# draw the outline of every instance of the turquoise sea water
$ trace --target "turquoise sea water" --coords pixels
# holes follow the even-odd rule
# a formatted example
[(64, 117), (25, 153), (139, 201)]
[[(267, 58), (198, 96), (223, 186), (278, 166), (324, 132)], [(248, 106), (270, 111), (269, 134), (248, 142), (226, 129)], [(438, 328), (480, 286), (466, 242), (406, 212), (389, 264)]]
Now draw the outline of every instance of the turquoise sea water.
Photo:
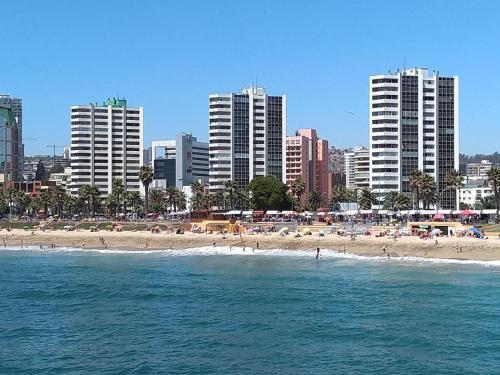
[(0, 253), (0, 374), (381, 374), (500, 374), (500, 266), (491, 266), (390, 260), (346, 259), (327, 255), (317, 262), (312, 253), (288, 256), (286, 252), (246, 252), (239, 255), (211, 255), (207, 252), (188, 251), (182, 256), (172, 256), (165, 253), (131, 254), (67, 251), (47, 252), (3, 249)]

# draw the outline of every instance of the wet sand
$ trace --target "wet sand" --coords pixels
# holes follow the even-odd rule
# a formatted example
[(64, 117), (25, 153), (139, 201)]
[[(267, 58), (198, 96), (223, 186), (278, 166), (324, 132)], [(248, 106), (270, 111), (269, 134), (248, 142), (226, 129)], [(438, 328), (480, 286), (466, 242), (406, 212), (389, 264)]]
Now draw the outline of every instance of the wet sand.
[[(500, 240), (496, 234), (484, 240), (469, 238), (443, 237), (438, 239), (437, 247), (433, 239), (423, 240), (416, 237), (406, 237), (398, 238), (396, 242), (392, 238), (369, 236), (358, 236), (355, 240), (334, 234), (326, 234), (323, 238), (316, 234), (295, 238), (293, 234), (282, 237), (277, 233), (265, 234), (245, 234), (241, 236), (226, 233), (225, 238), (219, 234), (197, 234), (189, 232), (182, 234), (139, 232), (113, 232), (101, 231), (97, 232), (83, 231), (37, 231), (13, 230), (9, 232), (2, 230), (0, 235), (3, 239), (7, 235), (6, 246), (11, 247), (18, 247), (22, 245), (51, 247), (52, 242), (58, 247), (71, 247), (93, 249), (104, 249), (105, 245), (98, 240), (103, 237), (108, 249), (133, 250), (176, 250), (212, 246), (215, 241), (216, 246), (244, 246), (262, 249), (307, 250), (309, 251), (318, 247), (322, 249), (330, 249), (353, 254), (373, 256), (384, 256), (383, 247), (392, 257), (403, 256), (413, 256), (449, 259), (478, 260), (485, 261), (500, 260)], [(459, 248), (461, 252), (456, 252), (457, 244)]]

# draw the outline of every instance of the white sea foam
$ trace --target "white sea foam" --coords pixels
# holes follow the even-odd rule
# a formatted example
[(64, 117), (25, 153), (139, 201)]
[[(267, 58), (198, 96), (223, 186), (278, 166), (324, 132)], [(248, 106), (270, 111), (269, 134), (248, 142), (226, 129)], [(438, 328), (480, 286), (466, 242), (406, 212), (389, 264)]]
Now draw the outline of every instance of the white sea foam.
[[(280, 256), (287, 257), (314, 258), (316, 254), (316, 250), (298, 250), (272, 249), (266, 250), (247, 247), (211, 246), (174, 250), (133, 250), (80, 248), (66, 247), (59, 247), (55, 249), (41, 249), (36, 246), (29, 246), (24, 248), (16, 247), (0, 248), (0, 251), (23, 251), (49, 254), (72, 253), (84, 253), (107, 254), (128, 255), (133, 254), (167, 256), (272, 256), (276, 257)], [(490, 261), (450, 259), (410, 256), (393, 257), (360, 255), (349, 253), (345, 253), (330, 249), (321, 249), (320, 254), (320, 259), (331, 259), (335, 258), (339, 259), (368, 261), (386, 263), (413, 263), (475, 265), (491, 267), (500, 267), (500, 260)]]

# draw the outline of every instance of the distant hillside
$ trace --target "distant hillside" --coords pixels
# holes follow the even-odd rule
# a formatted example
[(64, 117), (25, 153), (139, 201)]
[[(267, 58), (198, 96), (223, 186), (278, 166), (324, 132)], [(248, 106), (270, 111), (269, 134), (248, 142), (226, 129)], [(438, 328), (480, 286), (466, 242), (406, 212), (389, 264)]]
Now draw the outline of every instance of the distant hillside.
[(479, 162), (482, 160), (488, 160), (495, 164), (500, 165), (500, 153), (498, 152), (494, 152), (496, 153), (486, 155), (484, 154), (480, 154), (470, 155), (460, 154), (460, 164), (465, 164), (470, 163)]

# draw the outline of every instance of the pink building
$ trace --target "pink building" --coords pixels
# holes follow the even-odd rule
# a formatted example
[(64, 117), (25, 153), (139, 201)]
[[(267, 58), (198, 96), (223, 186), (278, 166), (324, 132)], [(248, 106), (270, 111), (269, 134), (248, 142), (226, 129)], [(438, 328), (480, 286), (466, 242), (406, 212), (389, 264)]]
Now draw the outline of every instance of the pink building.
[(295, 136), (287, 136), (286, 141), (286, 180), (288, 185), (300, 177), (305, 182), (306, 188), (306, 194), (312, 191), (317, 191), (326, 195), (328, 192), (328, 141), (318, 139), (317, 134), (315, 129), (301, 129), (296, 132)]

